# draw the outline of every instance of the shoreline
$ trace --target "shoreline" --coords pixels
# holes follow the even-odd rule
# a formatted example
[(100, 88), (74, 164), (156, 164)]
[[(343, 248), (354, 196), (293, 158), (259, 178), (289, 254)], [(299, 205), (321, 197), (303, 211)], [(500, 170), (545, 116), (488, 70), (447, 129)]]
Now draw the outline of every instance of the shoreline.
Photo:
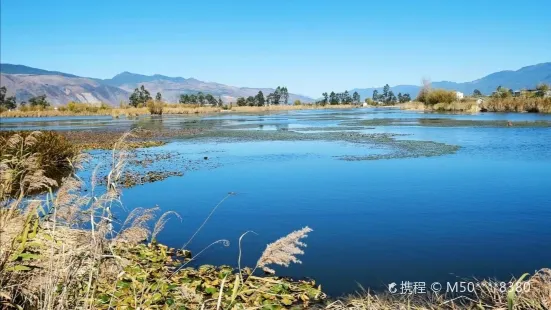
[[(174, 249), (157, 242), (156, 236), (171, 215), (179, 219), (178, 214), (170, 210), (161, 215), (158, 206), (150, 209), (133, 208), (124, 223), (113, 239), (108, 237), (109, 230), (101, 212), (91, 219), (98, 228), (96, 238), (91, 237), (92, 231), (78, 224), (81, 218), (90, 218), (87, 207), (93, 201), (101, 202), (96, 206), (100, 212), (120, 196), (125, 188), (124, 168), (139, 163), (128, 153), (133, 146), (123, 137), (112, 151), (119, 155), (112, 157), (113, 179), (98, 183), (110, 190), (98, 197), (82, 193), (83, 184), (76, 178), (64, 180), (59, 191), (52, 194), (57, 220), (49, 221), (48, 216), (11, 213), (0, 227), (1, 237), (14, 242), (2, 242), (2, 246), (16, 245), (6, 253), (20, 253), (25, 259), (8, 261), (4, 270), (0, 269), (0, 275), (4, 272), (13, 290), (5, 294), (16, 304), (25, 302), (17, 296), (29, 296), (44, 289), (42, 278), (55, 279), (67, 274), (85, 275), (70, 279), (69, 283), (53, 281), (49, 287), (56, 288), (63, 283), (71, 294), (54, 290), (47, 292), (58, 298), (64, 298), (75, 308), (89, 298), (78, 289), (88, 284), (98, 292), (91, 301), (97, 309), (110, 309), (110, 305), (134, 307), (147, 302), (149, 306), (177, 305), (193, 308), (219, 309), (215, 301), (226, 309), (239, 306), (248, 309), (265, 305), (280, 309), (398, 309), (471, 309), (481, 304), (486, 309), (504, 309), (509, 303), (515, 309), (540, 309), (529, 307), (534, 304), (543, 305), (542, 310), (551, 306), (551, 270), (545, 268), (528, 275), (502, 281), (491, 279), (479, 281), (472, 278), (463, 281), (481, 284), (463, 294), (459, 292), (447, 294), (432, 293), (427, 286), (425, 293), (400, 293), (402, 288), (399, 282), (394, 295), (382, 290), (359, 289), (355, 295), (327, 296), (323, 289), (324, 284), (308, 279), (294, 278), (264, 274), (258, 266), (241, 267), (239, 256), (237, 265), (200, 265), (186, 268), (188, 263), (200, 256), (201, 252), (191, 254), (185, 245), (180, 249)], [(220, 132), (184, 131), (173, 134), (190, 138), (199, 136), (236, 138), (244, 132)], [(273, 244), (295, 242), (311, 231), (307, 227), (276, 240)], [(334, 137), (353, 142), (361, 138), (388, 143), (390, 136), (351, 136), (347, 134)], [(74, 134), (73, 139), (89, 142), (93, 135)], [(273, 140), (270, 135), (244, 137), (248, 140)], [(160, 133), (137, 132), (142, 138), (151, 139)], [(264, 256), (272, 262), (279, 256), (268, 250)], [(295, 139), (294, 134), (283, 131), (280, 139)], [(221, 239), (209, 245), (225, 246), (227, 240)], [(115, 137), (110, 135), (105, 137), (107, 142)], [(90, 239), (103, 241), (90, 244)], [(79, 262), (66, 265), (66, 260)], [(208, 263), (199, 258), (198, 264)], [(151, 293), (135, 294), (143, 290)], [(101, 175), (94, 173), (92, 179)], [(469, 298), (459, 298), (462, 294)]]
[[(267, 106), (257, 107), (241, 106), (234, 106), (229, 109), (224, 109), (220, 107), (199, 107), (184, 105), (171, 104), (164, 107), (163, 112), (164, 115), (189, 115), (226, 113), (230, 114), (235, 113), (258, 113), (286, 111), (305, 110), (325, 110), (362, 108), (362, 106), (352, 105), (328, 105), (324, 106), (314, 105), (289, 105)], [(114, 118), (118, 118), (122, 116), (131, 117), (135, 117), (145, 115), (151, 115), (146, 107), (136, 108), (115, 108), (99, 109), (96, 111), (84, 111), (80, 112), (56, 110), (52, 109), (32, 111), (7, 111), (0, 113), (0, 118), (30, 118), (53, 117), (91, 116), (111, 116)]]

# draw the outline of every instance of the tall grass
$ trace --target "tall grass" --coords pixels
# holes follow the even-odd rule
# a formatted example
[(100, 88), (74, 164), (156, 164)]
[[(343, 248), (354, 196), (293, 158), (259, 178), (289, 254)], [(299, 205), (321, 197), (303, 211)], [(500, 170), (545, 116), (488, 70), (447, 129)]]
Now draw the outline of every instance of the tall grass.
[(481, 108), (476, 102), (475, 100), (465, 100), (463, 101), (454, 101), (450, 103), (439, 103), (432, 105), (428, 105), (424, 103), (416, 101), (404, 103), (399, 105), (400, 108), (407, 110), (425, 111), (444, 112), (448, 112), (457, 113), (455, 112), (464, 113), (475, 113), (480, 112)]
[(416, 100), (420, 102), (424, 103), (428, 105), (434, 105), (440, 103), (448, 103), (448, 104), (453, 102), (457, 99), (455, 91), (450, 91), (442, 89), (429, 89), (423, 88), (419, 93)]
[(492, 97), (481, 105), (482, 111), (497, 112), (524, 112), (547, 113), (551, 113), (551, 98), (533, 97), (516, 97), (498, 98)]
[[(15, 198), (3, 191), (0, 200), (0, 308), (49, 309), (98, 309), (127, 308), (140, 309), (159, 308), (163, 305), (171, 305), (175, 308), (183, 307), (208, 309), (244, 305), (252, 306), (257, 300), (267, 300), (274, 303), (303, 302), (300, 297), (312, 299), (322, 292), (309, 293), (299, 286), (277, 278), (267, 279), (255, 276), (247, 267), (234, 273), (232, 268), (222, 267), (218, 269), (191, 269), (187, 266), (191, 261), (195, 261), (202, 251), (191, 259), (185, 254), (182, 260), (172, 258), (171, 250), (156, 243), (156, 237), (171, 216), (180, 217), (173, 212), (167, 212), (159, 217), (151, 230), (149, 223), (157, 218), (158, 208), (135, 208), (122, 223), (114, 216), (116, 210), (122, 208), (120, 180), (129, 156), (129, 147), (126, 141), (130, 134), (126, 134), (114, 145), (105, 189), (96, 188), (98, 167), (94, 170), (88, 192), (83, 192), (84, 184), (76, 175), (72, 174), (64, 179), (57, 191), (50, 190), (46, 196), (23, 199), (25, 187), (20, 190), (22, 194)], [(258, 263), (263, 267), (272, 264), (286, 264), (299, 261), (294, 256), (301, 253), (292, 249), (303, 244), (297, 240), (304, 237), (306, 231), (299, 231), (267, 248), (266, 253), (280, 253), (270, 260), (264, 253)], [(42, 133), (34, 133), (25, 137), (11, 138), (28, 142), (20, 145), (24, 154), (40, 158), (33, 143), (27, 143)], [(214, 281), (220, 274), (225, 275), (219, 289), (217, 302), (212, 303), (210, 297), (216, 292)], [(36, 186), (50, 187), (50, 180), (42, 174), (33, 176)], [(282, 285), (294, 287), (292, 292), (286, 288), (278, 294), (275, 288), (282, 289)], [(225, 239), (211, 243), (207, 248), (220, 243), (229, 244)], [(265, 298), (266, 292), (275, 292), (274, 297)], [(27, 179), (27, 170), (22, 169), (22, 179)], [(202, 284), (200, 289), (195, 285), (197, 278)], [(10, 160), (2, 159), (3, 165)], [(212, 211), (205, 222), (212, 216)]]
[(163, 102), (155, 100), (149, 100), (146, 105), (147, 105), (147, 109), (149, 110), (150, 114), (155, 115), (162, 115), (163, 113)]
[(163, 114), (188, 115), (197, 114), (205, 114), (225, 112), (248, 113), (258, 113), (274, 111), (302, 110), (315, 109), (342, 109), (355, 108), (358, 106), (350, 105), (329, 105), (325, 106), (317, 105), (308, 105), (304, 104), (298, 105), (278, 105), (255, 107), (244, 106), (240, 107), (231, 105), (227, 105), (220, 107), (210, 107), (188, 104), (171, 104), (166, 103), (162, 104), (153, 104), (142, 107), (131, 107), (109, 108), (94, 107), (86, 108), (73, 108), (72, 110), (64, 106), (58, 108), (57, 110), (51, 107), (44, 109), (43, 108), (30, 110), (29, 109), (8, 111), (0, 113), (0, 117), (47, 117), (62, 116), (85, 115), (109, 115), (116, 119), (122, 116), (129, 117), (136, 117), (141, 115), (156, 114), (162, 113)]
[(0, 169), (0, 196), (18, 196), (43, 190), (48, 187), (56, 187), (63, 177), (68, 176), (76, 165), (82, 160), (82, 156), (74, 146), (61, 134), (50, 131), (44, 132), (32, 131), (0, 131)]

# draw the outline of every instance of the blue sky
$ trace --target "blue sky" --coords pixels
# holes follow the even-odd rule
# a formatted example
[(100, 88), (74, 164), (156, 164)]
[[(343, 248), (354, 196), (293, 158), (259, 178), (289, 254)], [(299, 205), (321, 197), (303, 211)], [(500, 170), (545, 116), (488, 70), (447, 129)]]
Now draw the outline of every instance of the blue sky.
[(1, 62), (20, 64), (92, 77), (108, 78), (123, 71), (139, 73), (189, 77), (237, 86), (260, 87), (288, 86), (289, 91), (317, 97), (324, 91), (402, 84), (419, 84), (422, 76), (434, 80), (470, 81), (496, 71), (551, 61), (551, 23), (548, 0), (533, 1), (447, 0), (437, 1), (411, 0), (389, 1), (285, 1), (160, 1), (86, 1), (45, 1), (1, 0)]

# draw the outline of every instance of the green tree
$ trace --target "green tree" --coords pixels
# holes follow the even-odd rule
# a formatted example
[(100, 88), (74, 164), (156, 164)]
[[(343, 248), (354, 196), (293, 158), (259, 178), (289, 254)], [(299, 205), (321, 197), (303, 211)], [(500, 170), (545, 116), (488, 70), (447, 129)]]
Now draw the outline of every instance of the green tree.
[(282, 95), (282, 91), (281, 87), (278, 86), (275, 91), (268, 96), (270, 99), (269, 104), (279, 105), (281, 100)]
[(398, 98), (398, 102), (403, 103), (411, 101), (411, 97), (410, 97), (409, 93), (403, 94), (405, 95), (401, 95), (401, 93), (399, 93)]
[(338, 94), (336, 94), (332, 91), (329, 96), (329, 103), (332, 105), (337, 105), (339, 103), (339, 99), (337, 95)]
[(383, 102), (387, 103), (389, 101), (389, 97), (390, 87), (387, 83), (383, 88), (382, 99)]
[(129, 105), (134, 106), (132, 107), (136, 107), (138, 106), (140, 102), (139, 90), (137, 87), (131, 95), (130, 94), (129, 101)]
[(0, 108), (8, 109), (11, 110), (16, 108), (17, 107), (16, 103), (16, 99), (14, 96), (6, 97), (7, 89), (5, 86), (1, 86), (3, 87), (0, 87)]
[(349, 92), (346, 90), (342, 95), (342, 102), (345, 104), (351, 104), (353, 100), (351, 96), (350, 98)]
[(189, 97), (189, 103), (192, 104), (198, 104), (198, 96), (195, 94), (190, 94)]
[(474, 97), (478, 97), (482, 96), (482, 92), (481, 94), (480, 90), (476, 89), (473, 91), (473, 95)]
[(152, 99), (152, 98), (149, 92), (145, 88), (142, 84), (140, 88), (136, 88), (129, 98), (129, 104), (134, 107), (136, 107), (139, 105), (143, 105), (148, 101)]
[(259, 91), (257, 95), (256, 96), (256, 102), (258, 106), (264, 106), (265, 104), (265, 100), (264, 95), (262, 91)]
[(328, 94), (329, 93), (326, 92), (322, 93), (323, 98), (324, 98), (322, 102), (323, 106), (324, 105), (328, 103)]
[(394, 91), (389, 91), (387, 95), (386, 102), (388, 104), (395, 104), (397, 101), (397, 99), (393, 92)]
[(286, 87), (282, 87), (281, 90), (281, 94), (282, 100), (284, 104), (288, 104), (288, 102), (289, 96), (288, 91)]
[(206, 93), (205, 98), (206, 103), (212, 105), (210, 106), (215, 106), (217, 105), (217, 101), (212, 94), (207, 94)]
[(251, 107), (256, 105), (256, 102), (255, 97), (251, 96), (248, 96), (246, 100), (246, 104)]
[(39, 95), (41, 96), (36, 96), (29, 99), (29, 105), (33, 107), (40, 107), (45, 108), (49, 106), (50, 106), (50, 104), (46, 99), (46, 95)]
[(144, 85), (141, 85), (140, 90), (140, 97), (141, 103), (145, 103), (150, 100), (152, 99), (152, 98), (148, 90), (145, 89)]
[(360, 96), (358, 92), (356, 90), (353, 94), (352, 99), (353, 99), (353, 103), (355, 104), (359, 104), (360, 102)]
[(247, 104), (247, 102), (245, 98), (244, 97), (240, 97), (238, 98), (237, 99), (236, 104), (239, 106), (246, 106)]
[(373, 90), (372, 100), (375, 102), (378, 102), (380, 98), (379, 93), (378, 95), (378, 90)]
[(222, 107), (223, 106), (223, 102), (220, 96), (218, 98), (218, 106)]
[(155, 99), (157, 101), (162, 101), (162, 96), (160, 92), (157, 92)]

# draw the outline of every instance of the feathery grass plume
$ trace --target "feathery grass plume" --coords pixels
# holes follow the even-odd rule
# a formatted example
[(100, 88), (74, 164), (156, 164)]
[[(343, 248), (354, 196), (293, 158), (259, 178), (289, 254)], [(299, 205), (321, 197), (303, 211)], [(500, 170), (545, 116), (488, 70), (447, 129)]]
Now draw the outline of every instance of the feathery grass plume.
[(153, 231), (151, 235), (151, 242), (155, 243), (156, 242), (156, 238), (159, 232), (163, 230), (165, 226), (169, 219), (169, 215), (173, 215), (182, 221), (182, 218), (177, 212), (173, 211), (168, 211), (164, 213), (163, 213), (161, 217), (155, 223)]
[(74, 170), (74, 165), (78, 165), (80, 158), (76, 149), (64, 136), (56, 132), (22, 131), (0, 131), (0, 161), (0, 179), (1, 185), (0, 198), (19, 196), (23, 193), (28, 194), (45, 191), (52, 187), (56, 187), (63, 177), (70, 175)]
[[(151, 232), (148, 226), (147, 227), (148, 222), (155, 218), (155, 215), (159, 210), (158, 206), (153, 208), (137, 208), (132, 211), (127, 218), (120, 232), (117, 236), (115, 240), (128, 243), (135, 244), (147, 240)], [(128, 223), (130, 223), (129, 227), (124, 228)]]
[(303, 250), (299, 247), (306, 247), (306, 244), (300, 241), (302, 238), (306, 238), (313, 230), (307, 226), (291, 233), (286, 236), (279, 239), (273, 243), (268, 244), (257, 263), (257, 267), (261, 268), (268, 273), (273, 274), (276, 272), (267, 266), (274, 264), (288, 267), (290, 263), (296, 263), (300, 264), (302, 262), (295, 256), (304, 254)]
[(67, 226), (72, 227), (85, 221), (86, 221), (81, 212), (81, 209), (91, 198), (78, 192), (83, 188), (83, 182), (75, 177), (71, 176), (64, 179), (55, 197), (54, 205), (56, 206), (58, 219), (62, 220)]

